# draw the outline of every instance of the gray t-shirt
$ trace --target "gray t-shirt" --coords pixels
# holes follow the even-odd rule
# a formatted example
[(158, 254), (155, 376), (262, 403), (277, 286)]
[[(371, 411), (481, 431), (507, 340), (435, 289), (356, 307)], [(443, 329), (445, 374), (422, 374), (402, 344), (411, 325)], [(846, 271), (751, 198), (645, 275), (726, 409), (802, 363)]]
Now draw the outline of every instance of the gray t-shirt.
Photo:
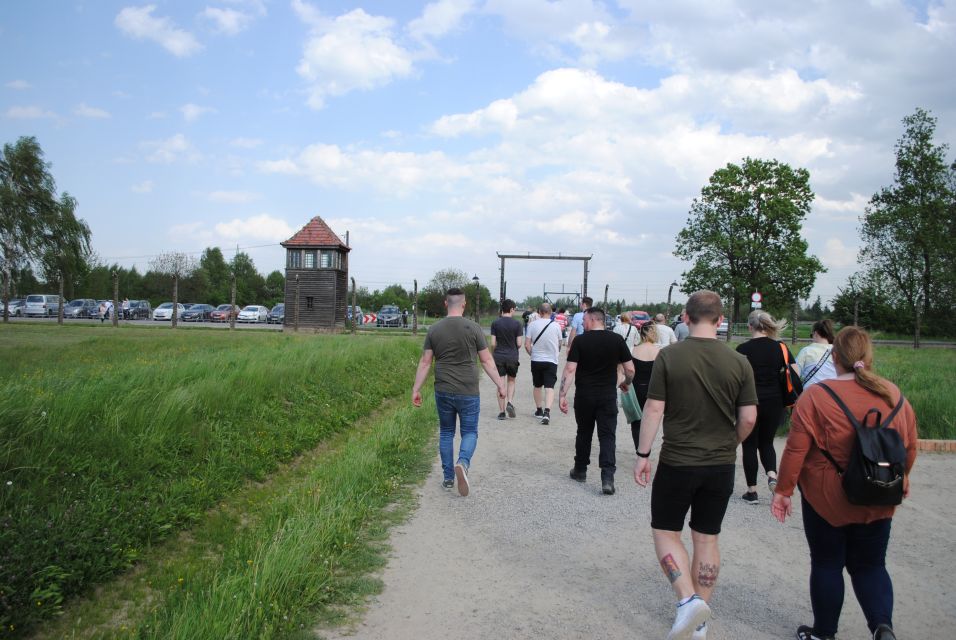
[(703, 466), (735, 463), (737, 446), (736, 421), (736, 407), (758, 404), (754, 380), (754, 372), (747, 359), (716, 339), (692, 337), (661, 350), (654, 363), (647, 398), (666, 402), (663, 420), (663, 443), (659, 461), (672, 466)]
[(674, 329), (675, 335), (678, 341), (683, 341), (689, 337), (689, 327), (683, 322), (679, 322)]
[(435, 363), (435, 392), (479, 396), (479, 374), (477, 364), (477, 353), (488, 348), (482, 329), (475, 322), (459, 316), (451, 316), (441, 320), (428, 329), (422, 350), (430, 350), (434, 353)]

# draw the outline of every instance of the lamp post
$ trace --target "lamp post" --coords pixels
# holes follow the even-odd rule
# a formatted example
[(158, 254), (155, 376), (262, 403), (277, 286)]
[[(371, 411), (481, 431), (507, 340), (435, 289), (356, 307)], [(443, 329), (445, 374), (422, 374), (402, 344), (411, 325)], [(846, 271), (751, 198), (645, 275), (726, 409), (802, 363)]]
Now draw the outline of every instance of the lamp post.
[(680, 285), (675, 281), (671, 281), (673, 282), (669, 285), (667, 303), (667, 321), (669, 324), (671, 313), (670, 315), (671, 309), (671, 300), (672, 292), (673, 288)]
[(472, 279), (475, 284), (476, 288), (476, 294), (475, 317), (475, 321), (480, 324), (480, 283), (479, 278), (476, 273)]

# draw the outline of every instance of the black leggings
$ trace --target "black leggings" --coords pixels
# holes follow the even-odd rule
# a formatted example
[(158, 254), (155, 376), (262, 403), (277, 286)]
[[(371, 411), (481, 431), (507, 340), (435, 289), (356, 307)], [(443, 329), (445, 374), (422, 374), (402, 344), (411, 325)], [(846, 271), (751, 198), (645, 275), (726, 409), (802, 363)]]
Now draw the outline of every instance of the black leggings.
[[(639, 383), (635, 380), (634, 388), (638, 403), (642, 410), (642, 412), (646, 401), (649, 384), (648, 382)], [(632, 438), (634, 443), (635, 451), (639, 451), (639, 445), (640, 427), (641, 421), (639, 420), (631, 422), (631, 430)]]
[(758, 471), (758, 452), (765, 472), (777, 472), (776, 453), (774, 447), (774, 438), (782, 420), (783, 411), (782, 398), (775, 398), (761, 398), (757, 410), (756, 423), (752, 432), (742, 444), (742, 455), (745, 476), (748, 487), (756, 486)]

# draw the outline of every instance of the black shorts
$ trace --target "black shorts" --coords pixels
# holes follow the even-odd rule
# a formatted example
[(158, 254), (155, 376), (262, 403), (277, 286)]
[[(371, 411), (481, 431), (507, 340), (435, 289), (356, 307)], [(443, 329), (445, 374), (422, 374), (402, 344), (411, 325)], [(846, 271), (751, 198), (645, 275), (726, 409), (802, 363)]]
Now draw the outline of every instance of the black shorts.
[(520, 365), (519, 361), (501, 361), (495, 360), (496, 367), (499, 375), (500, 376), (516, 377)]
[(543, 361), (531, 361), (531, 369), (533, 385), (535, 388), (544, 387), (553, 389), (557, 381), (557, 364)]
[(734, 487), (735, 465), (690, 466), (680, 467), (659, 464), (653, 482), (651, 502), (652, 529), (682, 531), (688, 508), (691, 512), (690, 529), (704, 534), (715, 535), (720, 533), (722, 521)]

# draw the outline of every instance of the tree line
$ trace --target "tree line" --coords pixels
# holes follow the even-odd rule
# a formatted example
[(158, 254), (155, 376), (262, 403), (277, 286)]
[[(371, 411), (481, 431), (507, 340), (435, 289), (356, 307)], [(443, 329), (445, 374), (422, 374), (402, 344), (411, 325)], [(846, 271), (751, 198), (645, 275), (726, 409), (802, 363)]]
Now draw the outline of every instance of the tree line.
[[(855, 321), (874, 329), (914, 335), (917, 346), (920, 334), (956, 336), (956, 163), (947, 162), (948, 145), (934, 143), (936, 119), (923, 109), (919, 109), (903, 119), (904, 133), (896, 145), (896, 170), (893, 184), (874, 193), (861, 217), (860, 236), (863, 243), (858, 255), (859, 269), (831, 301), (833, 319), (848, 325)], [(739, 322), (753, 292), (762, 292), (767, 309), (775, 315), (788, 317), (800, 299), (805, 299), (824, 267), (817, 257), (809, 254), (807, 242), (801, 237), (802, 225), (814, 198), (807, 170), (773, 160), (745, 158), (741, 164), (729, 164), (715, 172), (692, 204), (686, 225), (677, 235), (674, 255), (693, 264), (682, 276), (684, 294), (704, 287), (720, 293), (726, 301), (732, 321)]]

